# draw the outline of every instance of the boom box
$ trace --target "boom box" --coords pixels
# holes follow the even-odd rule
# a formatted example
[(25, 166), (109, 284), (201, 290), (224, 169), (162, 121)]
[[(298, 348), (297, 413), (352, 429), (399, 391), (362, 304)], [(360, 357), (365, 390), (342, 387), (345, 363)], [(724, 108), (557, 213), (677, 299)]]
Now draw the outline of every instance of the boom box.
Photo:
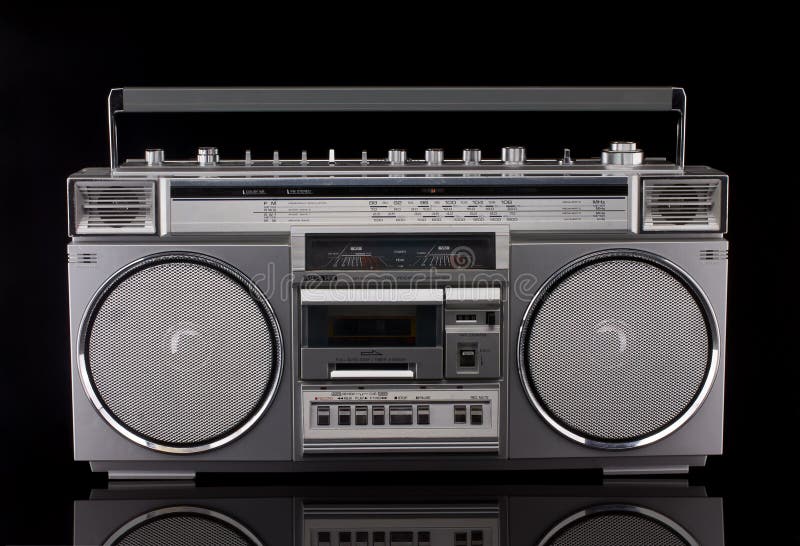
[[(188, 477), (199, 471), (288, 471), (601, 468), (607, 473), (682, 473), (722, 450), (725, 319), (727, 283), (727, 176), (709, 168), (684, 165), (685, 94), (678, 88), (578, 88), (236, 89), (134, 88), (110, 92), (111, 167), (83, 169), (69, 178), (69, 268), (75, 457), (114, 477)], [(167, 160), (163, 150), (147, 150), (144, 159), (118, 160), (116, 116), (123, 112), (198, 112), (252, 111), (668, 111), (677, 117), (678, 140), (674, 159), (650, 158), (633, 142), (614, 142), (595, 159), (529, 159), (523, 147), (504, 147), (497, 159), (484, 159), (480, 150), (468, 149), (456, 160), (433, 148), (418, 160), (395, 148), (383, 158), (338, 159), (333, 149), (326, 159), (292, 158), (221, 158), (216, 148), (201, 148), (193, 160)]]

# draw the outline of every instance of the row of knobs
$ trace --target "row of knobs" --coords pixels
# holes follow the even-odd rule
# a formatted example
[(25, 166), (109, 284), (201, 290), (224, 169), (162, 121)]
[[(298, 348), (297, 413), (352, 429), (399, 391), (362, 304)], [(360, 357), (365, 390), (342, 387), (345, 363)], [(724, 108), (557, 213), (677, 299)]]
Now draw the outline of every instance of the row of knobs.
[[(515, 146), (502, 148), (502, 161), (508, 165), (523, 165), (526, 159), (526, 150), (522, 147)], [(431, 166), (438, 166), (443, 164), (444, 160), (444, 153), (442, 149), (427, 149), (425, 152), (425, 162)], [(463, 149), (462, 159), (465, 165), (476, 165), (480, 164), (482, 157), (482, 153), (480, 149)], [(408, 160), (406, 151), (402, 149), (390, 149), (388, 155), (388, 162), (392, 165), (402, 165), (406, 164)]]
[[(601, 157), (602, 163), (616, 165), (641, 164), (644, 157), (643, 152), (632, 142), (612, 142), (610, 148), (604, 150)], [(523, 165), (526, 160), (526, 151), (524, 147), (518, 146), (502, 147), (501, 156), (502, 162), (507, 165), (514, 166)], [(200, 147), (198, 151), (197, 159), (199, 166), (213, 166), (219, 162), (219, 156), (218, 149), (214, 147)], [(442, 149), (426, 149), (425, 154), (425, 163), (430, 166), (441, 166), (444, 162), (444, 153)], [(389, 164), (394, 166), (405, 165), (408, 161), (407, 152), (403, 149), (390, 149), (387, 158)], [(481, 149), (463, 149), (462, 159), (465, 165), (479, 165), (482, 158)], [(146, 165), (153, 166), (161, 165), (164, 160), (164, 152), (160, 149), (148, 149), (145, 153)], [(558, 162), (565, 166), (573, 163), (570, 154), (569, 149), (565, 149), (563, 159)], [(364, 153), (362, 162), (366, 162), (366, 151)], [(250, 155), (248, 150), (246, 157), (247, 162)], [(304, 151), (303, 155), (304, 161), (306, 156)]]

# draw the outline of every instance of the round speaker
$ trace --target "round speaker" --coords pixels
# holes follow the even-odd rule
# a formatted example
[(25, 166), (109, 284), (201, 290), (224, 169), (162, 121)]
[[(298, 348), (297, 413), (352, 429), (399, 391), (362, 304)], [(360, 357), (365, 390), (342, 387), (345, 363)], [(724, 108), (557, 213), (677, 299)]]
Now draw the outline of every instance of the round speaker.
[(567, 518), (551, 529), (539, 543), (540, 546), (637, 546), (645, 544), (653, 546), (697, 546), (697, 542), (689, 533), (674, 521), (659, 513), (648, 509), (631, 505), (604, 505), (583, 510)]
[(256, 546), (262, 544), (248, 529), (236, 520), (218, 512), (198, 507), (184, 506), (175, 506), (155, 510), (142, 515), (125, 524), (106, 540), (106, 546), (143, 546), (168, 544), (178, 546), (213, 545)]
[(518, 362), (522, 380), (532, 405), (550, 425), (565, 436), (584, 445), (604, 449), (624, 449), (645, 445), (661, 439), (681, 426), (700, 406), (712, 383), (718, 356), (716, 325), (712, 310), (700, 290), (686, 274), (662, 258), (642, 251), (614, 250), (588, 255), (564, 267), (544, 283), (528, 308), (520, 331)]
[(79, 347), (81, 376), (87, 393), (103, 417), (118, 431), (136, 443), (155, 450), (174, 453), (194, 453), (219, 447), (240, 436), (261, 417), (274, 396), (282, 365), (282, 351), (279, 327), (273, 312), (260, 290), (238, 270), (215, 258), (191, 253), (165, 253), (151, 256), (131, 264), (112, 277), (95, 296), (84, 317)]

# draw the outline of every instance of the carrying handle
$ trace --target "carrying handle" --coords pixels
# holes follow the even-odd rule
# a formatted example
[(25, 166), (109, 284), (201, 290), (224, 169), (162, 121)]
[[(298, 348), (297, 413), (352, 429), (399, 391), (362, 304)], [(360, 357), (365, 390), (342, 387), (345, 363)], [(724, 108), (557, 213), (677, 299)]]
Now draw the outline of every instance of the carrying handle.
[(612, 111), (675, 111), (681, 113), (677, 128), (676, 165), (684, 167), (686, 116), (686, 96), (683, 88), (663, 87), (417, 87), (395, 88), (382, 87), (278, 88), (217, 88), (213, 87), (191, 88), (112, 88), (108, 100), (109, 139), (111, 168), (116, 169), (119, 165), (115, 114), (126, 112), (154, 113), (159, 112), (183, 113), (194, 112), (370, 112), (403, 111), (433, 112), (440, 111), (554, 111), (565, 112)]

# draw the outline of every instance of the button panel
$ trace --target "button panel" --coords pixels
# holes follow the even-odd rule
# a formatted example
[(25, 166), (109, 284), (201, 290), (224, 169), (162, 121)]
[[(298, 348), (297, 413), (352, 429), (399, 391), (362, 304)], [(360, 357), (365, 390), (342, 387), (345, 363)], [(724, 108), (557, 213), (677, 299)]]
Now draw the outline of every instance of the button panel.
[(498, 451), (500, 447), (499, 412), (500, 393), (498, 383), (474, 388), (456, 385), (444, 387), (422, 386), (417, 387), (357, 385), (335, 389), (305, 386), (301, 393), (305, 417), (303, 429), (303, 452), (367, 452), (418, 451), (424, 449), (429, 452), (448, 451)]

